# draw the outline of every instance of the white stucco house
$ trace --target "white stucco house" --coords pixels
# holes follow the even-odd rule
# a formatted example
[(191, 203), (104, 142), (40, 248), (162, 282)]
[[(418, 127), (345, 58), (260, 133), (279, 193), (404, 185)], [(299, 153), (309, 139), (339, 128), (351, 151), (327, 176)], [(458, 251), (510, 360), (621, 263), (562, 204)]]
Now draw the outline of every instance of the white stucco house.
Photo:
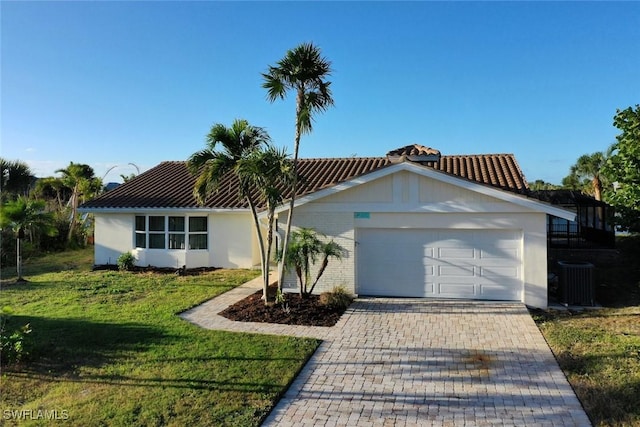
[[(437, 150), (412, 144), (390, 152), (385, 157), (301, 159), (298, 167), (303, 181), (297, 196), (293, 227), (313, 227), (346, 248), (344, 260), (331, 262), (316, 290), (320, 292), (341, 284), (358, 295), (521, 301), (532, 307), (547, 307), (547, 256), (546, 215), (572, 220), (576, 217), (572, 212), (526, 196), (529, 189), (513, 154), (498, 154), (442, 156)], [(219, 191), (200, 207), (192, 195), (195, 178), (188, 171), (185, 162), (163, 162), (145, 173), (81, 206), (81, 210), (95, 215), (95, 264), (114, 264), (121, 253), (132, 252), (141, 266), (251, 268), (259, 265), (259, 253), (249, 210), (244, 200), (238, 197), (237, 182), (231, 175), (223, 180)], [(284, 230), (287, 208), (286, 203), (278, 211), (278, 230)], [(294, 288), (296, 284), (292, 275), (285, 287)]]

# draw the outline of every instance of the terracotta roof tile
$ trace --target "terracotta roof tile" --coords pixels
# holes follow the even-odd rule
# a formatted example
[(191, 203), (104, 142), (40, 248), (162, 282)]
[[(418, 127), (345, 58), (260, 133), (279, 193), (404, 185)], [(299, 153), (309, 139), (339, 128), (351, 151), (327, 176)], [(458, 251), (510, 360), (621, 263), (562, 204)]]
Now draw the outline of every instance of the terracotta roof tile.
[(418, 144), (414, 144), (412, 145), (408, 145), (388, 152), (386, 156), (439, 156), (442, 154), (437, 150), (430, 147), (426, 147)]
[[(193, 195), (195, 180), (186, 167), (186, 162), (174, 161), (166, 161), (112, 190), (81, 206), (86, 209), (123, 208), (195, 208), (199, 207)], [(525, 193), (528, 189), (525, 179), (513, 155), (509, 154), (490, 154), (488, 155), (463, 155), (441, 156), (439, 161), (420, 162), (424, 166), (431, 167), (437, 170), (479, 183), (518, 193)], [(387, 157), (374, 157), (372, 158), (334, 158), (300, 159), (298, 168), (301, 178), (297, 198), (335, 185), (393, 164)], [(233, 175), (227, 175), (220, 183), (219, 190), (206, 201), (204, 207), (222, 209), (240, 209), (247, 208), (247, 203), (238, 195), (238, 181)]]

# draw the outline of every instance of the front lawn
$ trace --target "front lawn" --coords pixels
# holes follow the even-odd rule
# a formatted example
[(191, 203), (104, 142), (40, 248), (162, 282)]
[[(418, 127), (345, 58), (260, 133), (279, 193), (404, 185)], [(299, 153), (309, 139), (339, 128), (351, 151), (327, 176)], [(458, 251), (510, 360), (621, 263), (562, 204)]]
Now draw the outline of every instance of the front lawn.
[(42, 420), (29, 420), (41, 416), (68, 417), (68, 424), (85, 426), (104, 425), (126, 426), (143, 425), (215, 425), (248, 426), (258, 425), (318, 345), (316, 340), (203, 330), (180, 319), (178, 313), (257, 276), (258, 271), (222, 270), (197, 275), (177, 276), (172, 274), (90, 271), (91, 251), (85, 250), (49, 256), (31, 261), (24, 270), (28, 283), (10, 286), (4, 274), (0, 305), (13, 308), (10, 326), (31, 325), (32, 333), (27, 336), (29, 354), (22, 364), (3, 368), (0, 381), (0, 416), (7, 425), (12, 425), (17, 417), (27, 418), (29, 422), (20, 421), (20, 425), (42, 424)]
[(615, 308), (579, 313), (534, 314), (534, 318), (554, 353), (560, 365), (595, 426), (640, 426), (640, 306), (624, 308)]
[(640, 236), (620, 238), (616, 244), (621, 256), (616, 262), (604, 262), (597, 266), (598, 299), (608, 308), (578, 312), (533, 311), (533, 316), (594, 425), (599, 426), (640, 426), (640, 263)]

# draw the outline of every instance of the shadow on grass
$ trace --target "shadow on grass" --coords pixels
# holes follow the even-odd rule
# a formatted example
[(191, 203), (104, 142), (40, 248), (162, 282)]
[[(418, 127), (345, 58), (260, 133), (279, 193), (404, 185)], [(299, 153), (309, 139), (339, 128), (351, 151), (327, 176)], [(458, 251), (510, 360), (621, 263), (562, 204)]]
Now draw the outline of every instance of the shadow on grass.
[(28, 371), (50, 375), (71, 374), (76, 367), (83, 366), (99, 367), (120, 357), (127, 352), (143, 350), (159, 342), (167, 342), (173, 338), (162, 330), (145, 324), (95, 322), (82, 319), (52, 318), (13, 315), (9, 319), (7, 325), (8, 329), (16, 328), (29, 323), (33, 332), (26, 339), (27, 360), (19, 367), (11, 368), (23, 372)]
[(574, 389), (590, 417), (595, 425), (635, 425), (640, 423), (640, 381), (625, 374), (626, 380), (604, 381), (595, 380), (589, 375), (598, 365), (610, 364), (625, 366), (629, 364), (627, 359), (633, 359), (634, 355), (623, 352), (592, 356), (584, 356), (576, 355), (566, 352), (558, 355), (557, 359), (562, 369), (572, 377), (571, 382)]
[[(217, 381), (198, 378), (149, 378), (116, 374), (110, 374), (106, 375), (84, 375), (80, 377), (67, 376), (54, 378), (56, 382), (92, 383), (104, 385), (111, 385), (121, 387), (150, 387), (173, 388), (195, 390), (218, 391), (232, 391), (266, 393), (276, 393), (281, 392), (284, 388), (282, 384), (263, 382), (249, 382), (238, 379), (232, 381), (228, 380)], [(11, 372), (6, 375), (13, 378), (25, 377), (37, 377), (44, 378), (44, 374), (29, 372)]]

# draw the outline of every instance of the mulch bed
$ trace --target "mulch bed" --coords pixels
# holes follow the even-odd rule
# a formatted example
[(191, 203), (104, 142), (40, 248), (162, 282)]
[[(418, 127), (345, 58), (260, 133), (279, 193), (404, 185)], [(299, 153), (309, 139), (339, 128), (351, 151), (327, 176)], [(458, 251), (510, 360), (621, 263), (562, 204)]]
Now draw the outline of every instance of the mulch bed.
[[(345, 310), (330, 308), (319, 303), (319, 295), (310, 295), (304, 298), (297, 294), (285, 294), (288, 310), (281, 304), (270, 302), (267, 306), (262, 299), (262, 291), (259, 291), (230, 306), (219, 314), (231, 320), (249, 322), (274, 323), (282, 324), (312, 326), (334, 326)], [(273, 296), (269, 299), (273, 302)]]

